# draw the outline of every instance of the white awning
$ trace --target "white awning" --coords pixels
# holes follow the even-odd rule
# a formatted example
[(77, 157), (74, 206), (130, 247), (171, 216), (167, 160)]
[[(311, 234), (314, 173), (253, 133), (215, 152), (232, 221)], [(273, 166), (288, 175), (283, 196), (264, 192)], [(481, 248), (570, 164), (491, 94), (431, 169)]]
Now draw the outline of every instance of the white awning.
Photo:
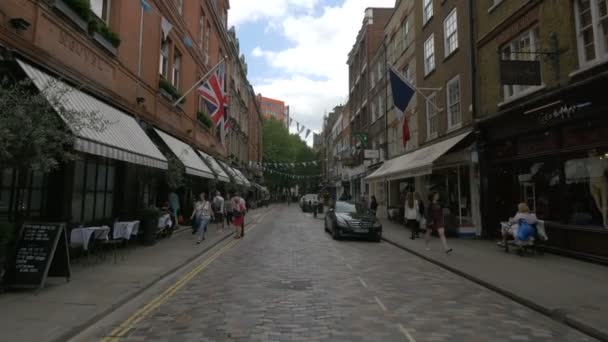
[(249, 181), (243, 174), (239, 169), (234, 168), (234, 170), (237, 176), (241, 178), (243, 182), (246, 187), (250, 187), (251, 185)]
[(242, 179), (238, 176), (233, 168), (229, 166), (225, 163), (221, 161), (218, 161), (234, 181), (236, 184), (244, 186), (245, 184)]
[(471, 133), (467, 132), (411, 152), (399, 157), (390, 160), (384, 163), (381, 167), (366, 178), (368, 180), (372, 180), (385, 179), (390, 180), (413, 177), (432, 173), (433, 162), (436, 160)]
[(76, 138), (74, 149), (78, 151), (121, 161), (163, 169), (167, 169), (167, 160), (158, 149), (133, 117), (90, 95), (85, 93), (46, 73), (20, 60), (16, 61), (44, 96), (55, 101), (48, 101), (60, 115), (59, 105), (69, 111), (77, 112), (94, 113), (101, 119), (107, 122), (103, 130), (98, 130), (91, 127), (75, 127), (73, 122), (69, 122), (66, 118), (62, 118), (74, 133)]
[(209, 164), (214, 173), (217, 175), (219, 181), (226, 182), (230, 182), (230, 180), (228, 176), (225, 172), (220, 166), (214, 158), (199, 149), (198, 151), (204, 158)]
[(209, 168), (190, 146), (182, 141), (160, 130), (155, 128), (155, 130), (161, 138), (180, 161), (184, 164), (186, 173), (192, 175), (210, 179), (216, 179), (213, 173)]

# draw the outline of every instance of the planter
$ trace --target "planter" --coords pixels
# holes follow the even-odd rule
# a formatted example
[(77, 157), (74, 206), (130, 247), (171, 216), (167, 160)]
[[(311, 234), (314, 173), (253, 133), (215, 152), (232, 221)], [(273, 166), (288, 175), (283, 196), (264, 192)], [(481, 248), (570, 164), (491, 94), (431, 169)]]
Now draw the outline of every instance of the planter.
[(112, 45), (109, 40), (108, 40), (98, 32), (94, 32), (92, 36), (95, 41), (105, 49), (114, 55), (118, 54), (117, 53), (117, 48)]
[(166, 99), (172, 103), (175, 101), (172, 95), (164, 89), (162, 88), (159, 89), (161, 96), (162, 96)]
[(144, 245), (149, 246), (156, 244), (156, 237), (158, 222), (160, 215), (160, 210), (153, 208), (149, 208), (144, 210), (141, 216), (141, 222), (140, 229), (142, 232), (141, 236), (141, 240)]
[(84, 19), (77, 13), (68, 6), (64, 1), (60, 0), (54, 0), (52, 4), (55, 9), (56, 9), (69, 19), (84, 31), (88, 31), (88, 22)]

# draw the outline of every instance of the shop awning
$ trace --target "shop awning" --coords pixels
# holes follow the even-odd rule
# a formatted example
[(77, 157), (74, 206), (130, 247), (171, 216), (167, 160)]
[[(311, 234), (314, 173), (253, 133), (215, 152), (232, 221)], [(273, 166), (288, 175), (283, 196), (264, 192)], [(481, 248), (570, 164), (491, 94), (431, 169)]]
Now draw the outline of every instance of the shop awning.
[(221, 161), (218, 161), (224, 169), (230, 176), (234, 181), (237, 184), (243, 186), (245, 186), (245, 184), (243, 180), (236, 174), (235, 169), (229, 166), (225, 163)]
[(199, 149), (198, 151), (208, 163), (213, 171), (217, 176), (219, 181), (226, 182), (230, 182), (230, 180), (228, 176), (215, 159), (211, 156), (207, 154)]
[(251, 185), (250, 181), (247, 179), (239, 169), (234, 168), (234, 170), (237, 176), (241, 178), (243, 182), (246, 187), (250, 187)]
[(155, 128), (155, 130), (160, 137), (180, 161), (184, 164), (186, 173), (192, 175), (210, 179), (216, 179), (213, 173), (196, 153), (191, 146), (176, 138), (160, 130)]
[(373, 173), (366, 177), (367, 180), (372, 180), (385, 179), (390, 180), (411, 177), (428, 174), (432, 172), (433, 163), (440, 157), (470, 134), (472, 132), (468, 132), (439, 142), (434, 144), (411, 152), (399, 157), (389, 160)]
[[(161, 169), (167, 169), (167, 160), (150, 139), (134, 118), (110, 105), (63, 82), (20, 60), (16, 61), (41, 92), (60, 114), (59, 105), (69, 111), (76, 112), (96, 113), (99, 118), (107, 122), (103, 130), (99, 130), (89, 127), (76, 128), (68, 119), (61, 117), (73, 131), (76, 137), (74, 146), (75, 150), (108, 158)], [(56, 102), (49, 99), (59, 99), (61, 103)]]

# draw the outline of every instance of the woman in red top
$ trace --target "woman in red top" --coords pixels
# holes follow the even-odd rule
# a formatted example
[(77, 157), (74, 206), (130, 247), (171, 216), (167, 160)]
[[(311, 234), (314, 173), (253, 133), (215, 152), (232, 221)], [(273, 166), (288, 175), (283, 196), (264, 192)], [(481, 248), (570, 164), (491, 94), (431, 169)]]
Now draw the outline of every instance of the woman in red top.
[(432, 230), (437, 232), (442, 242), (444, 249), (445, 253), (451, 253), (452, 249), (448, 247), (447, 242), (445, 236), (443, 209), (439, 202), (440, 196), (438, 192), (434, 192), (430, 197), (431, 201), (428, 208), (427, 217), (427, 228), (425, 241), (427, 250), (431, 249), (428, 247), (430, 240), (431, 229)]
[(235, 239), (241, 238), (243, 236), (244, 224), (244, 216), (246, 209), (244, 202), (237, 192), (231, 200), (232, 204), (232, 218), (233, 216), (232, 222), (236, 230), (235, 235)]

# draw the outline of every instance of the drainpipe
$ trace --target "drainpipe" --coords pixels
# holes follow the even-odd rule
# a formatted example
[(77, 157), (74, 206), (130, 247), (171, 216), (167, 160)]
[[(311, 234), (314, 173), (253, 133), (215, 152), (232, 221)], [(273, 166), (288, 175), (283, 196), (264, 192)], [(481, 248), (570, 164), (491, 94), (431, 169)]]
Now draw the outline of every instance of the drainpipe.
[[(388, 136), (388, 85), (389, 87), (388, 78), (388, 72), (387, 67), (388, 63), (388, 59), (386, 46), (387, 36), (385, 35), (383, 40), (382, 47), (384, 50), (384, 72), (385, 94), (384, 105), (385, 137), (385, 150), (382, 152), (385, 152), (384, 158), (387, 162), (388, 160), (389, 141)], [(389, 191), (390, 181), (384, 180), (382, 186), (385, 193), (386, 200), (385, 205), (387, 213), (387, 217), (389, 217), (389, 204), (390, 196)]]

